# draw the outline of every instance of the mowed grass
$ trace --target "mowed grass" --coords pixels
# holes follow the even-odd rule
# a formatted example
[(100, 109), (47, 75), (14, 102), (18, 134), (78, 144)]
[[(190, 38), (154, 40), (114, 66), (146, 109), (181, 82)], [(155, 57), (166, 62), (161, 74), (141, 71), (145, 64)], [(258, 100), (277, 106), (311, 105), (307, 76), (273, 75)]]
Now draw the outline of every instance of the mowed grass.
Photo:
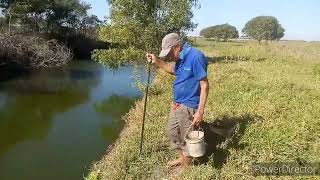
[[(164, 178), (181, 179), (251, 179), (256, 178), (251, 171), (251, 164), (257, 162), (320, 162), (320, 43), (291, 41), (285, 42), (275, 42), (259, 45), (255, 42), (247, 41), (220, 43), (200, 39), (196, 41), (195, 46), (205, 52), (211, 62), (208, 68), (210, 87), (209, 97), (206, 108), (205, 121), (209, 123), (227, 121), (235, 121), (237, 124), (235, 133), (233, 137), (219, 142), (214, 153), (210, 155), (207, 162), (200, 165), (195, 165), (181, 172), (169, 170), (166, 166), (167, 161), (176, 157), (175, 152), (170, 150), (168, 140), (165, 134), (165, 129), (170, 107), (172, 100), (172, 82), (174, 77), (159, 71), (153, 85), (159, 93), (151, 95), (149, 99), (146, 120), (144, 151), (143, 158), (139, 157), (139, 145), (143, 106), (143, 101), (138, 101), (135, 106), (124, 118), (127, 124), (120, 137), (107, 155), (94, 165), (87, 179), (160, 179)], [(295, 176), (296, 177), (279, 177), (284, 179), (301, 178), (312, 178)], [(266, 179), (270, 177), (257, 176), (261, 179)]]

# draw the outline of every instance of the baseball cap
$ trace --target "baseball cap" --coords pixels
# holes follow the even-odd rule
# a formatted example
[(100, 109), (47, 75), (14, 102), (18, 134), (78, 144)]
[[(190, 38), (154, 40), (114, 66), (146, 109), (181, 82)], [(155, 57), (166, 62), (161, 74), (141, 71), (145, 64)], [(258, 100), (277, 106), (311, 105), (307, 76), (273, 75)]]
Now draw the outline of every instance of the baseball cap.
[(171, 47), (172, 47), (180, 43), (180, 36), (176, 33), (169, 33), (171, 34), (167, 34), (162, 40), (162, 49), (159, 55), (159, 57), (166, 57), (169, 53), (171, 49)]

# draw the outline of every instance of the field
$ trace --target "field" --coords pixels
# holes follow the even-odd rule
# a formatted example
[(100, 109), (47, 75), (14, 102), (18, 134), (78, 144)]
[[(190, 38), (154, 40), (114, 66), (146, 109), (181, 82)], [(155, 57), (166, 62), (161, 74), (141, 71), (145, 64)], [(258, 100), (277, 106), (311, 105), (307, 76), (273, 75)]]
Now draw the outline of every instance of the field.
[[(144, 154), (143, 158), (139, 158), (139, 141), (142, 116), (143, 102), (138, 100), (135, 107), (123, 118), (127, 124), (116, 143), (109, 153), (93, 166), (91, 172), (85, 179), (160, 179), (164, 178), (181, 179), (254, 179), (250, 166), (256, 162), (320, 162), (320, 43), (296, 41), (275, 42), (259, 45), (255, 42), (250, 41), (228, 42), (216, 42), (200, 39), (195, 42), (195, 46), (205, 52), (210, 62), (208, 69), (210, 86), (209, 98), (207, 103), (205, 117), (205, 122), (226, 125), (232, 124), (235, 128), (235, 133), (229, 140), (218, 137), (211, 137), (215, 144), (215, 150), (208, 158), (207, 162), (199, 165), (195, 165), (183, 171), (167, 169), (166, 162), (176, 157), (175, 152), (170, 150), (168, 140), (165, 134), (165, 127), (169, 112), (170, 104), (172, 100), (172, 77), (161, 71), (158, 72), (152, 88), (153, 92), (149, 99), (146, 123)], [(268, 179), (268, 177), (258, 176), (262, 179)], [(294, 178), (310, 178), (296, 176)], [(293, 179), (283, 176), (280, 178)]]

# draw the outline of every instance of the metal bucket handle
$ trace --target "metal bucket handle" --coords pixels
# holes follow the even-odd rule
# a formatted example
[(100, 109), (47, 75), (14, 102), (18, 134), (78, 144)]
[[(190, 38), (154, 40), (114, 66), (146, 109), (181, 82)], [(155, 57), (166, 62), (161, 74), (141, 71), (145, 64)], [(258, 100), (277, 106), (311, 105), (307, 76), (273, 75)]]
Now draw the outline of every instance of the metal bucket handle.
[[(186, 139), (187, 135), (190, 130), (190, 128), (194, 125), (192, 124), (191, 124), (188, 129), (185, 135), (184, 139)], [(198, 129), (198, 134), (197, 132), (198, 136), (199, 139), (199, 131), (201, 130), (203, 133), (204, 131), (200, 126), (199, 124)]]

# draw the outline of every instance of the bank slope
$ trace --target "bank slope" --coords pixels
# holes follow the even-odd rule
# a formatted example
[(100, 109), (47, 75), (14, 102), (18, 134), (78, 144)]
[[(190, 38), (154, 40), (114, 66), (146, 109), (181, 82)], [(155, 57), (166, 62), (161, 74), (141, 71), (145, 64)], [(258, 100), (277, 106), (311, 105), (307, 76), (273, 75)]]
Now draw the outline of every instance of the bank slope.
[(320, 138), (320, 77), (319, 73), (320, 55), (320, 43), (292, 42), (279, 42), (266, 45), (258, 45), (254, 42), (237, 42), (219, 43), (203, 40), (198, 40), (196, 46), (205, 52), (210, 61), (208, 69), (210, 86), (209, 97), (206, 110), (205, 121), (209, 123), (234, 125), (235, 133), (230, 140), (217, 137), (211, 138), (215, 147), (214, 153), (210, 155), (205, 163), (191, 167), (182, 173), (168, 169), (166, 165), (167, 161), (176, 157), (175, 152), (169, 149), (169, 143), (165, 133), (165, 129), (172, 97), (172, 84), (173, 78), (160, 70), (153, 85), (162, 91), (149, 97), (146, 121), (144, 152), (144, 158), (139, 158), (139, 145), (143, 105), (143, 101), (138, 101), (135, 106), (124, 118), (127, 124), (113, 148), (100, 161), (95, 163), (87, 179), (152, 179), (165, 178), (188, 179), (211, 179), (254, 178), (250, 168), (253, 162), (320, 162)]

